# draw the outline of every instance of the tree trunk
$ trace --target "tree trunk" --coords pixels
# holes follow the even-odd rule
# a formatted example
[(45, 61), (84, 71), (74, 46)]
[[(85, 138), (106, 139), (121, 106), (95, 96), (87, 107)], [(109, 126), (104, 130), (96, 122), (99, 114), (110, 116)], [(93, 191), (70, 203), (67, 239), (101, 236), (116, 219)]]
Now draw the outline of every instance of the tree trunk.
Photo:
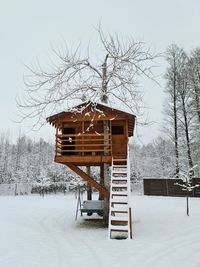
[[(104, 185), (108, 190), (110, 189), (110, 185), (109, 168), (109, 164), (105, 163), (104, 162), (103, 169)], [(109, 200), (110, 199), (104, 198), (104, 210), (103, 214), (104, 224), (107, 225), (108, 225), (109, 215)], [(108, 133), (109, 132), (108, 125), (108, 121), (104, 121), (104, 133)], [(107, 148), (108, 142), (108, 138), (106, 135), (104, 138), (104, 143), (106, 150)], [(104, 154), (104, 155), (108, 155), (109, 153), (105, 151)]]
[[(92, 189), (91, 185), (87, 182), (87, 200), (92, 200)], [(90, 166), (86, 166), (86, 172), (90, 177), (91, 175), (91, 167)], [(87, 215), (90, 216), (92, 215), (92, 212), (88, 212)]]
[[(106, 104), (108, 103), (107, 81), (107, 63), (108, 57), (109, 55), (107, 54), (105, 58), (104, 62), (102, 65), (102, 94), (101, 101)], [(109, 164), (105, 163), (104, 164), (103, 169), (104, 175), (103, 173), (104, 181), (104, 186), (109, 190), (110, 185), (109, 172)], [(103, 214), (104, 224), (107, 225), (108, 225), (109, 215), (109, 199), (105, 198), (104, 199), (104, 207)], [(108, 121), (103, 121), (103, 130), (104, 134), (108, 134), (109, 132), (109, 125)], [(106, 149), (109, 142), (108, 141), (108, 136), (104, 136), (104, 149)], [(108, 155), (108, 151), (107, 153), (105, 150), (104, 155)]]
[[(200, 89), (198, 85), (194, 82), (194, 87), (195, 97), (195, 101), (197, 114), (199, 125), (200, 123)], [(197, 70), (198, 80), (198, 84), (200, 83), (200, 75), (199, 70)]]
[(186, 140), (187, 149), (188, 163), (190, 169), (193, 168), (193, 163), (191, 155), (191, 151), (190, 142), (189, 131), (188, 124), (187, 113), (185, 105), (185, 99), (183, 95), (181, 96), (182, 102), (182, 107), (184, 119), (185, 132)]
[(194, 85), (195, 99), (195, 103), (196, 109), (195, 107), (197, 114), (198, 122), (200, 125), (200, 93), (196, 85)]
[(174, 135), (175, 153), (175, 177), (178, 178), (179, 178), (179, 159), (178, 142), (178, 134), (177, 117), (177, 87), (176, 89), (177, 82), (176, 75), (177, 77), (176, 70), (176, 64), (175, 59), (174, 57), (174, 61), (173, 78), (173, 103), (174, 127)]

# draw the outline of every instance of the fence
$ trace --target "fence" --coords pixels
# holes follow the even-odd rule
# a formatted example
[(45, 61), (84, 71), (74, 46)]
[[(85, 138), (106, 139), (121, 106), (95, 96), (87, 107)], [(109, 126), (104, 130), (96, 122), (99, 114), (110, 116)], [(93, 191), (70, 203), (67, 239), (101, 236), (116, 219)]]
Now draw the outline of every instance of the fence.
[[(144, 195), (161, 196), (178, 196), (176, 197), (186, 196), (187, 192), (187, 191), (182, 190), (182, 187), (176, 184), (183, 184), (183, 181), (180, 179), (159, 179), (155, 178), (153, 179), (145, 178), (147, 179), (143, 179), (144, 193)], [(199, 187), (196, 187), (193, 191), (189, 192), (189, 196), (192, 197), (200, 197), (200, 186)], [(200, 178), (194, 178), (193, 177), (192, 182), (193, 185), (200, 184)]]
[(9, 184), (3, 183), (5, 184), (0, 184), (0, 195), (24, 195), (31, 194), (32, 186), (31, 184), (26, 183), (22, 183), (14, 184), (16, 183)]
[(65, 193), (70, 191), (74, 191), (76, 186), (75, 185), (70, 183), (71, 182), (57, 182), (53, 183), (46, 184), (36, 183), (32, 183), (34, 184), (28, 183), (13, 183), (9, 184), (3, 183), (5, 184), (0, 184), (0, 196), (3, 195), (22, 195), (39, 194), (41, 195), (55, 193)]

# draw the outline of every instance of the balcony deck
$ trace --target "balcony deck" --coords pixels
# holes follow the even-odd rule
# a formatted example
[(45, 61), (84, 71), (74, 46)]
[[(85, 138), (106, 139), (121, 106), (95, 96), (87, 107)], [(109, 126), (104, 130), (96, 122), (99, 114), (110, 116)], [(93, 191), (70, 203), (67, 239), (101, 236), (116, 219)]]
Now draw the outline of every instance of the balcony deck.
[(111, 164), (112, 160), (112, 148), (111, 137), (110, 133), (106, 134), (102, 133), (88, 134), (82, 134), (56, 134), (56, 149), (55, 162), (65, 164), (72, 163), (78, 166), (99, 166), (103, 164), (103, 163), (107, 163)]

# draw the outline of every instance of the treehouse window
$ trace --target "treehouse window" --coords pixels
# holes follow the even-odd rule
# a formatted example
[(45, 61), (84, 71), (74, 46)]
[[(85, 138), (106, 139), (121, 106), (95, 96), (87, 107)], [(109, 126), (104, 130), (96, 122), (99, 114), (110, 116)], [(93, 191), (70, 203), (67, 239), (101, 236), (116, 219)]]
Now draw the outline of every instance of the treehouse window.
[(112, 135), (124, 135), (124, 127), (122, 126), (112, 126)]
[(75, 134), (75, 128), (63, 128), (63, 134)]

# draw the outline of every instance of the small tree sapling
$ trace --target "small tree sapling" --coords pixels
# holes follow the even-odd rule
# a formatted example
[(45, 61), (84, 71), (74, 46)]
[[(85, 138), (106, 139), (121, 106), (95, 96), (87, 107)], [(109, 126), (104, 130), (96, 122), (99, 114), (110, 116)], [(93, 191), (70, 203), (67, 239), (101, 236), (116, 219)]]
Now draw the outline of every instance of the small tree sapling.
[(174, 184), (177, 185), (181, 187), (183, 191), (186, 191), (186, 213), (188, 217), (189, 215), (189, 194), (191, 191), (192, 193), (194, 189), (200, 186), (199, 184), (194, 185), (192, 181), (192, 179), (194, 176), (194, 169), (198, 166), (196, 165), (195, 165), (186, 172), (182, 172), (180, 178), (183, 182), (183, 184), (177, 183)]

